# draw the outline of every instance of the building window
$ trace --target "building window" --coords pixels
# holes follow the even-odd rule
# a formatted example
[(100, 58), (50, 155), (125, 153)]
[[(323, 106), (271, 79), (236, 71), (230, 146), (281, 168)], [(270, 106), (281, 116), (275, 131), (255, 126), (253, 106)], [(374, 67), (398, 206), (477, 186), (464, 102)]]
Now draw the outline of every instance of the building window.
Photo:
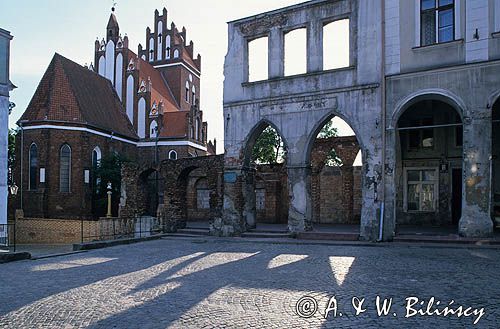
[(176, 151), (175, 150), (171, 150), (170, 152), (169, 150), (169, 159), (172, 160), (177, 160), (178, 156)]
[(31, 190), (36, 190), (37, 188), (37, 183), (38, 161), (38, 152), (37, 145), (33, 143), (30, 147), (29, 152), (29, 184), (28, 189)]
[(153, 120), (150, 125), (150, 138), (156, 138), (158, 135), (158, 125), (156, 121), (154, 120)]
[(323, 70), (329, 70), (350, 67), (350, 19), (342, 19), (324, 25), (323, 30)]
[(189, 103), (189, 102), (190, 86), (188, 81), (186, 81), (185, 90), (185, 101)]
[[(413, 129), (409, 131), (408, 135), (409, 139), (408, 143), (409, 149), (432, 149), (434, 146), (434, 128), (425, 128), (423, 129)], [(423, 118), (425, 119), (415, 120), (411, 122), (411, 127), (428, 126), (433, 126), (433, 118)]]
[(193, 105), (196, 105), (196, 88), (193, 84), (192, 89), (192, 98), (191, 100)]
[(92, 155), (92, 167), (94, 170), (97, 169), (100, 163), (102, 156), (102, 154), (100, 149), (97, 145), (93, 150)]
[(70, 187), (71, 181), (70, 177), (71, 171), (71, 149), (69, 145), (66, 144), (61, 147), (60, 154), (60, 192), (65, 193), (70, 193)]
[(421, 45), (424, 46), (439, 43), (453, 41), (455, 37), (454, 33), (455, 29), (454, 14), (454, 0), (421, 0)]
[(267, 36), (252, 40), (248, 42), (248, 81), (250, 82), (262, 80), (267, 80), (269, 76), (268, 71), (268, 47), (269, 39)]
[(299, 28), (288, 32), (284, 35), (284, 72), (285, 76), (297, 75), (298, 74), (303, 74), (307, 72), (307, 29), (303, 28)]
[(195, 139), (198, 140), (199, 140), (199, 134), (200, 124), (200, 120), (198, 119), (196, 119), (195, 124)]
[(174, 59), (175, 59), (179, 58), (180, 54), (178, 49), (175, 49), (174, 52)]
[(405, 197), (406, 201), (406, 212), (432, 212), (436, 210), (437, 198), (438, 173), (437, 169), (431, 168), (406, 168), (406, 193)]
[(154, 54), (155, 42), (153, 38), (150, 38), (149, 45), (149, 60), (150, 62), (154, 61)]

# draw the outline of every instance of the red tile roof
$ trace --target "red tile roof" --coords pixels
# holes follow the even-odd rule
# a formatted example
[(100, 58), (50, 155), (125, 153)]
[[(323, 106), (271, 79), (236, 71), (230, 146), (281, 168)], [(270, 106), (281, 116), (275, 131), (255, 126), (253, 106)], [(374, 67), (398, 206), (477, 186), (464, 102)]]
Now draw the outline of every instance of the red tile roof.
[(37, 121), (55, 121), (66, 123), (89, 125), (93, 127), (134, 139), (138, 138), (110, 81), (72, 61), (56, 53), (45, 73), (27, 109), (20, 120)]

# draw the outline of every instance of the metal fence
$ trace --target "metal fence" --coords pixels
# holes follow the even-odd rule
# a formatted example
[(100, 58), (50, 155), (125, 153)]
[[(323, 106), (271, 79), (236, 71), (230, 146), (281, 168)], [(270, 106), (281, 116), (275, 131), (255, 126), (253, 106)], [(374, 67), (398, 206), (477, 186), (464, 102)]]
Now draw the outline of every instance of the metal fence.
[(139, 238), (152, 236), (162, 234), (166, 231), (164, 223), (160, 220), (154, 217), (142, 216), (143, 217), (125, 218), (102, 218), (96, 222), (81, 221), (81, 239), (82, 243), (87, 242), (111, 240), (131, 238)]
[(8, 249), (15, 252), (16, 250), (16, 228), (15, 224), (0, 224), (0, 248), (4, 249)]

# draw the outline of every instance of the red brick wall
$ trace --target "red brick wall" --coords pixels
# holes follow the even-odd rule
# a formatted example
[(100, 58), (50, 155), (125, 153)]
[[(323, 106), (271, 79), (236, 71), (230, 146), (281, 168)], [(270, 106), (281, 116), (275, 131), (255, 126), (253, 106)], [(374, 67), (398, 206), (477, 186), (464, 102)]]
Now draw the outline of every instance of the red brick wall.
[[(84, 132), (47, 129), (39, 129), (35, 130), (25, 130), (24, 134), (23, 171), (23, 206), (26, 217), (57, 218), (66, 219), (92, 218), (91, 186), (84, 183), (84, 170), (92, 169), (92, 152), (97, 145), (101, 149), (103, 157), (111, 152), (116, 151), (132, 160), (136, 157), (134, 145)], [(59, 159), (60, 149), (63, 144), (68, 144), (71, 148), (71, 181), (69, 193), (60, 193)], [(29, 146), (35, 142), (38, 147), (38, 168), (37, 181), (39, 181), (39, 168), (46, 168), (46, 182), (38, 185), (37, 191), (28, 191), (29, 168)], [(16, 142), (17, 149), (15, 171), (14, 175), (16, 183), (20, 186), (21, 182), (21, 134), (18, 134)], [(20, 190), (17, 198), (9, 200), (14, 204), (10, 207), (11, 212), (20, 206)]]

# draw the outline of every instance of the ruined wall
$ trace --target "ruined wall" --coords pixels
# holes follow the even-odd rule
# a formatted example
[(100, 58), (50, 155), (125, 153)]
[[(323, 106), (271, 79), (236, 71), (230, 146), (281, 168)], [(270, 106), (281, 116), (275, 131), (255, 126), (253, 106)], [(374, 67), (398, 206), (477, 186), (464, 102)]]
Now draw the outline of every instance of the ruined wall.
[[(255, 202), (248, 193), (244, 193), (247, 174), (248, 145), (259, 132), (262, 123), (271, 125), (279, 132), (288, 147), (287, 160), (289, 204), (289, 231), (296, 232), (312, 229), (313, 203), (311, 180), (311, 151), (317, 135), (322, 126), (334, 116), (339, 116), (350, 125), (357, 134), (365, 163), (362, 180), (363, 208), (361, 212), (361, 238), (374, 240), (378, 234), (379, 191), (382, 171), (381, 164), (381, 95), (379, 86), (381, 81), (381, 47), (378, 38), (381, 32), (381, 7), (379, 2), (363, 0), (351, 1), (318, 1), (309, 2), (235, 21), (229, 23), (228, 51), (225, 62), (224, 108), (225, 128), (225, 183), (223, 227), (228, 232), (241, 232), (253, 218), (250, 204)], [(349, 17), (350, 50), (348, 67), (332, 70), (323, 70), (323, 41), (321, 32), (325, 22), (332, 21)], [(307, 26), (307, 74), (285, 76), (282, 69), (284, 64), (283, 34), (299, 26)], [(261, 36), (269, 36), (269, 80), (249, 82), (248, 69), (248, 41)]]

